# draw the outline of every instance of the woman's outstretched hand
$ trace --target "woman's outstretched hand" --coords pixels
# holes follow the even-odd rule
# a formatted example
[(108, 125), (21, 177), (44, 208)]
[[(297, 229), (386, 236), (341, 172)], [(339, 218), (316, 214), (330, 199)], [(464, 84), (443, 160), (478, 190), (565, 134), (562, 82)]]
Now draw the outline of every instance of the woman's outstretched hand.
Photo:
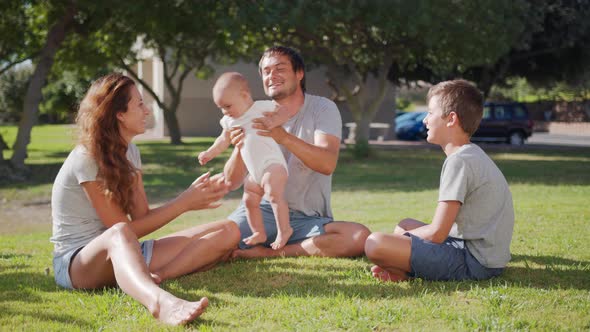
[(226, 183), (223, 174), (217, 174), (211, 177), (209, 171), (195, 180), (179, 197), (184, 203), (187, 211), (190, 210), (211, 209), (219, 207), (222, 203), (218, 201), (226, 195), (229, 191), (229, 187)]

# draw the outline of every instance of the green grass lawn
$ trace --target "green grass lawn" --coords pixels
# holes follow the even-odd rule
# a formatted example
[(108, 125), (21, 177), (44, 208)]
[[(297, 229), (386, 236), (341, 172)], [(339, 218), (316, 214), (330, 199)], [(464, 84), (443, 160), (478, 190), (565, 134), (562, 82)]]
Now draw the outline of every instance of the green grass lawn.
[[(195, 300), (207, 295), (211, 303), (207, 312), (186, 328), (203, 331), (250, 330), (302, 330), (307, 331), (338, 330), (367, 331), (406, 330), (589, 330), (590, 324), (590, 148), (547, 149), (529, 148), (512, 150), (506, 147), (488, 146), (489, 153), (504, 173), (513, 193), (516, 218), (512, 247), (513, 258), (502, 277), (480, 282), (433, 282), (418, 280), (400, 283), (379, 283), (369, 275), (370, 264), (366, 258), (348, 259), (292, 258), (228, 262), (210, 271), (167, 282), (162, 286), (179, 297)], [(64, 291), (54, 284), (51, 263), (51, 223), (48, 205), (53, 179), (72, 146), (71, 126), (41, 126), (34, 129), (29, 151), (32, 179), (25, 184), (0, 183), (0, 330), (118, 330), (186, 330), (159, 325), (143, 307), (117, 289), (93, 291)], [(345, 149), (342, 153), (334, 179), (333, 208), (336, 219), (362, 222), (374, 231), (390, 231), (401, 218), (412, 217), (429, 222), (436, 205), (439, 176), (444, 156), (440, 149), (400, 148), (376, 151), (370, 160), (356, 162)], [(212, 143), (213, 139), (187, 138), (183, 146), (172, 146), (165, 142), (140, 142), (146, 188), (151, 203), (156, 204), (171, 198), (200, 174), (208, 170), (220, 171), (227, 154), (204, 167), (198, 166), (195, 155)], [(223, 218), (237, 205), (241, 193), (231, 193), (219, 209), (187, 213), (150, 237), (155, 237), (189, 226)], [(10, 145), (14, 139), (14, 127), (0, 127), (0, 131)]]

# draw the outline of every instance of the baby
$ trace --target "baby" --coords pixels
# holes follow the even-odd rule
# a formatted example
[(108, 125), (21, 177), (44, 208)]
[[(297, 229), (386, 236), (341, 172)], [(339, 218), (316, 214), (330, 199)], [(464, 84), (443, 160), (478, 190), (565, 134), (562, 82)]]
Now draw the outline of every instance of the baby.
[[(234, 127), (241, 127), (244, 132), (244, 138), (243, 145), (240, 149), (241, 156), (249, 173), (245, 181), (243, 199), (246, 210), (248, 223), (253, 234), (242, 241), (248, 245), (254, 245), (266, 242), (267, 237), (260, 208), (260, 203), (263, 196), (269, 201), (272, 207), (277, 225), (277, 235), (275, 241), (270, 245), (275, 251), (284, 247), (293, 233), (290, 223), (288, 205), (284, 197), (284, 192), (288, 176), (286, 161), (279, 146), (273, 138), (258, 135), (252, 125), (252, 120), (265, 117), (264, 113), (275, 111), (276, 105), (271, 101), (253, 101), (247, 81), (242, 75), (236, 72), (230, 72), (220, 75), (213, 88), (213, 99), (224, 115), (220, 122), (223, 130), (212, 146), (198, 156), (199, 161), (202, 166), (227, 149), (231, 145), (230, 129)], [(288, 116), (280, 114), (279, 118), (283, 117), (286, 122)], [(282, 113), (282, 109), (278, 108), (277, 112)]]

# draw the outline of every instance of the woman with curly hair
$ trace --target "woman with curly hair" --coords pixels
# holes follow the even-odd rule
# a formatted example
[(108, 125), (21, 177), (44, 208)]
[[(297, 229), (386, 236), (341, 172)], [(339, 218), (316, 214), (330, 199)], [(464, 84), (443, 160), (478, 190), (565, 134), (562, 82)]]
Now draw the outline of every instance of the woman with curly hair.
[(231, 222), (217, 222), (188, 229), (154, 240), (137, 240), (164, 226), (186, 211), (219, 207), (219, 200), (229, 191), (222, 175), (211, 176), (204, 174), (173, 200), (155, 209), (149, 208), (142, 180), (140, 152), (131, 141), (134, 136), (145, 132), (146, 118), (150, 113), (132, 79), (120, 74), (111, 74), (94, 81), (81, 103), (77, 118), (80, 135), (79, 143), (67, 157), (55, 180), (52, 192), (52, 207), (54, 255), (53, 262), (56, 284), (69, 289), (92, 289), (116, 285), (147, 308), (155, 318), (172, 325), (183, 324), (193, 320), (201, 314), (208, 304), (207, 297), (193, 303), (176, 297), (157, 286), (161, 281), (197, 271), (206, 270), (230, 255), (231, 251), (237, 246), (236, 225)]

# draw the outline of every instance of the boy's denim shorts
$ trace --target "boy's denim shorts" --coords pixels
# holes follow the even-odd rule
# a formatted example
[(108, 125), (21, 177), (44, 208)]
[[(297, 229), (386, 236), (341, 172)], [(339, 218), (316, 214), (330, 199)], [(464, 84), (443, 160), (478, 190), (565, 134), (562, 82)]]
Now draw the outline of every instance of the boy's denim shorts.
[[(290, 226), (293, 228), (293, 233), (287, 244), (297, 243), (311, 237), (324, 234), (325, 232), (324, 226), (333, 221), (331, 218), (319, 216), (308, 216), (298, 211), (289, 209)], [(274, 242), (277, 234), (277, 227), (273, 211), (269, 202), (263, 199), (261, 202), (260, 207), (263, 217), (263, 221), (267, 237), (267, 241), (263, 245), (269, 247), (272, 242)], [(252, 235), (252, 232), (247, 221), (245, 205), (244, 207), (243, 201), (240, 205), (228, 218), (236, 223), (240, 229), (242, 240)], [(239, 245), (240, 249), (252, 248), (240, 240)]]
[(411, 270), (408, 276), (420, 278), (428, 280), (480, 280), (492, 278), (501, 274), (504, 268), (488, 268), (482, 265), (469, 251), (465, 244), (464, 240), (451, 237), (448, 237), (445, 242), (438, 244), (418, 237), (408, 233), (404, 233), (411, 238)]
[[(57, 284), (62, 287), (68, 289), (74, 289), (71, 281), (69, 272), (69, 268), (73, 259), (78, 252), (84, 248), (84, 246), (77, 248), (73, 249), (60, 256), (55, 256), (53, 259), (54, 277)], [(140, 242), (142, 254), (147, 265), (149, 266), (152, 258), (154, 240), (148, 240)]]

